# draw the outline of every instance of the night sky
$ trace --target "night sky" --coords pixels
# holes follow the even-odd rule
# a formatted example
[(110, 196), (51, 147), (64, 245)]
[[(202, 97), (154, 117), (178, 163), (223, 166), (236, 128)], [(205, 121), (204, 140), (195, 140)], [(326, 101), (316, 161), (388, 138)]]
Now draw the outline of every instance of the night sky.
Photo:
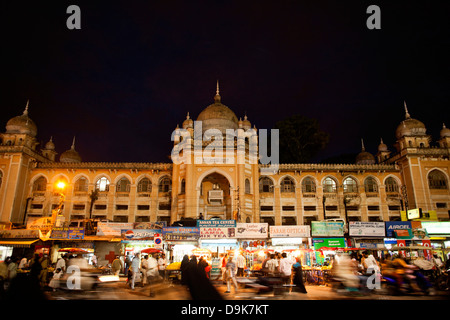
[[(315, 162), (348, 153), (359, 153), (363, 137), (367, 150), (375, 154), (381, 137), (392, 151), (395, 140), (395, 129), (404, 118), (403, 100), (407, 103), (411, 116), (422, 121), (435, 142), (444, 121), (450, 127), (449, 107), (450, 103), (450, 5), (448, 1), (270, 1), (72, 1), (9, 1), (1, 6), (1, 39), (0, 130), (4, 133), (7, 120), (22, 113), (29, 98), (30, 102), (29, 116), (38, 126), (38, 140), (45, 144), (52, 135), (59, 155), (69, 148), (76, 135), (76, 148), (84, 161), (127, 162), (170, 162), (169, 156), (172, 148), (171, 134), (177, 124), (181, 125), (188, 111), (194, 120), (204, 108), (213, 102), (216, 82), (219, 78), (222, 102), (242, 118), (246, 112), (250, 121), (259, 129), (271, 129), (278, 120), (296, 114), (318, 119), (322, 130), (330, 134), (329, 146), (315, 158)], [(67, 7), (76, 3), (81, 9), (81, 30), (70, 30), (66, 27)], [(381, 30), (368, 30), (366, 8), (373, 3), (381, 7)]]

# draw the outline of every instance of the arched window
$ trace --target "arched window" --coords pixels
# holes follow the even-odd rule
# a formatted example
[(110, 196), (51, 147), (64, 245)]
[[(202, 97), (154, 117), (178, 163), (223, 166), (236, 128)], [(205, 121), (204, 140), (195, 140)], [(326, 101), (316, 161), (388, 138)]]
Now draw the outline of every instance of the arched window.
[(170, 192), (171, 188), (171, 181), (168, 177), (164, 177), (160, 180), (159, 187), (159, 192)]
[(146, 178), (144, 178), (140, 180), (137, 187), (138, 191), (138, 192), (149, 193), (151, 192), (152, 188), (151, 182), (150, 179)]
[(358, 187), (357, 183), (353, 178), (349, 177), (348, 177), (343, 181), (344, 193), (354, 193), (358, 192)]
[(368, 193), (374, 193), (378, 192), (378, 187), (376, 179), (372, 177), (367, 177), (364, 182), (365, 192)]
[(88, 179), (85, 177), (81, 177), (75, 182), (74, 187), (74, 191), (77, 192), (87, 192), (88, 190)]
[(310, 177), (306, 177), (302, 182), (302, 192), (305, 193), (315, 193), (316, 191), (316, 185), (314, 180)]
[(181, 191), (180, 189), (181, 193), (180, 191), (181, 194), (185, 194), (186, 186), (186, 184), (185, 179), (182, 179), (181, 184)]
[(434, 170), (429, 173), (428, 178), (429, 189), (447, 189), (448, 187), (447, 179), (445, 175), (445, 174), (438, 170)]
[(250, 181), (249, 179), (245, 179), (245, 192), (246, 194), (250, 194), (251, 192), (251, 188)]
[(323, 192), (328, 193), (336, 193), (337, 191), (336, 184), (335, 180), (329, 177), (328, 177), (324, 179), (323, 186)]
[(295, 182), (292, 178), (288, 177), (285, 177), (281, 182), (281, 192), (294, 192), (295, 190)]
[(47, 187), (47, 179), (44, 177), (39, 177), (33, 184), (33, 192), (40, 191), (46, 191)]
[(266, 192), (267, 193), (271, 192), (272, 194), (274, 185), (272, 179), (271, 179), (268, 177), (261, 177), (259, 181), (259, 192), (262, 193)]
[(116, 187), (116, 192), (130, 192), (130, 181), (125, 177), (123, 177), (117, 182)]
[(386, 192), (390, 193), (399, 192), (399, 188), (398, 184), (394, 178), (390, 177), (388, 177), (385, 182), (385, 186)]
[(96, 190), (103, 192), (105, 191), (109, 191), (109, 189), (110, 181), (105, 177), (101, 177), (103, 178), (98, 179), (96, 183)]

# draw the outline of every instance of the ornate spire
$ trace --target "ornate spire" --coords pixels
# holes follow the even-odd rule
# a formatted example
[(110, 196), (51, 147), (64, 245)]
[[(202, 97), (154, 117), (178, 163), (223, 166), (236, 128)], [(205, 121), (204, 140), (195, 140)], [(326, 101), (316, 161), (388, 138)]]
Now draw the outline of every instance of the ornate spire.
[(75, 137), (74, 135), (73, 142), (71, 148), (73, 150), (75, 150)]
[(361, 138), (362, 151), (365, 151), (365, 148), (363, 139)]
[(25, 109), (23, 113), (23, 115), (26, 115), (27, 117), (28, 114), (29, 100), (28, 98), (27, 103)]
[(405, 119), (408, 119), (412, 117), (410, 115), (407, 108), (406, 101), (404, 101), (405, 116)]
[(216, 94), (214, 98), (214, 100), (216, 103), (220, 103), (221, 99), (221, 97), (219, 93), (219, 80), (217, 80), (216, 87)]

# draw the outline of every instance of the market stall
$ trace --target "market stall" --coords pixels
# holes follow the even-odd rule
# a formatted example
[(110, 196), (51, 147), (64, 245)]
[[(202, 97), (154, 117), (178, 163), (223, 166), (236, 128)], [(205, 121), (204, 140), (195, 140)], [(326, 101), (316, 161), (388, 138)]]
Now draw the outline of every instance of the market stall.
[(169, 251), (169, 260), (173, 262), (181, 262), (185, 254), (186, 255), (191, 256), (192, 250), (198, 248), (199, 244), (200, 233), (200, 229), (197, 227), (163, 227), (162, 232), (163, 238), (167, 246), (167, 250)]

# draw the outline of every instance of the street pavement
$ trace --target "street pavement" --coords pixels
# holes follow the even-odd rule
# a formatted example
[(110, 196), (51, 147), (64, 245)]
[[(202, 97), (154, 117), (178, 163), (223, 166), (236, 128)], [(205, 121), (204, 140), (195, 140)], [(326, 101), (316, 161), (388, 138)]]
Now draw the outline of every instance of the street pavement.
[[(230, 293), (225, 293), (227, 287), (219, 281), (214, 281), (213, 284), (222, 296), (224, 300), (252, 300), (256, 301), (273, 300), (413, 300), (442, 300), (449, 299), (449, 292), (438, 292), (434, 291), (429, 295), (410, 295), (392, 296), (384, 294), (380, 291), (369, 294), (357, 292), (335, 292), (328, 286), (306, 285), (307, 294), (292, 292), (288, 290), (280, 294), (275, 294), (272, 292), (261, 294), (256, 293), (254, 289), (248, 288), (240, 288), (236, 294), (233, 287)], [(177, 284), (166, 282), (159, 283), (152, 286), (155, 296), (151, 297), (149, 287), (142, 287), (138, 285), (132, 291), (126, 284), (126, 278), (121, 278), (121, 282), (117, 282), (102, 284), (96, 291), (85, 291), (81, 292), (69, 290), (48, 291), (46, 294), (50, 300), (192, 300), (187, 287)]]

